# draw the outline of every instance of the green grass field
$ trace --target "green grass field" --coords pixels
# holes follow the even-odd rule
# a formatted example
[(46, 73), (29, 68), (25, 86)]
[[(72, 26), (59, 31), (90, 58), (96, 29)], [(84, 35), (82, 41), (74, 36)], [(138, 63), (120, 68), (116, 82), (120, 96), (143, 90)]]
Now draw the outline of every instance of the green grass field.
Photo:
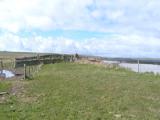
[(22, 57), (31, 56), (38, 55), (36, 53), (22, 52), (9, 52), (5, 51), (7, 52), (3, 51), (0, 51), (0, 58), (4, 58), (13, 59), (17, 57)]
[(11, 86), (11, 82), (10, 84), (7, 80), (7, 82), (5, 81), (1, 82), (0, 83), (0, 92), (8, 91), (8, 90)]
[[(14, 95), (10, 95), (5, 103), (0, 103), (0, 120), (160, 120), (160, 76), (155, 76), (152, 74), (139, 74), (126, 70), (122, 69), (110, 68), (110, 69), (103, 67), (93, 65), (73, 63), (60, 63), (58, 64), (46, 65), (42, 67), (41, 71), (35, 76), (34, 80), (21, 81), (16, 84), (23, 84), (23, 89), (17, 89), (18, 94)], [(0, 88), (2, 85), (5, 90), (9, 87), (3, 86), (4, 82), (0, 82)], [(16, 83), (11, 80), (10, 84)]]
[(30, 57), (40, 55), (53, 54), (51, 53), (42, 53), (28, 52), (12, 52), (4, 51), (0, 51), (0, 59), (9, 60), (14, 60), (15, 58), (22, 57)]

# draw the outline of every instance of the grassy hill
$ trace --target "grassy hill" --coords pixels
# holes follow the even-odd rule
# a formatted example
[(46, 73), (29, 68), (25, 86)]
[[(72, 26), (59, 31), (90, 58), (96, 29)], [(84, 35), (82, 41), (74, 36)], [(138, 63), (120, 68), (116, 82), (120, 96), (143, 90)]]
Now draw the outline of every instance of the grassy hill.
[(18, 57), (30, 56), (34, 56), (38, 54), (37, 53), (23, 52), (10, 52), (4, 51), (0, 51), (0, 58), (12, 58), (10, 59)]
[[(0, 82), (0, 89), (3, 86), (3, 90), (7, 89), (12, 93), (5, 96), (6, 100), (0, 102), (0, 119), (3, 120), (156, 120), (160, 119), (160, 76), (155, 76), (152, 74), (139, 74), (119, 68), (105, 68), (105, 67), (86, 64), (70, 63), (58, 63), (60, 64), (45, 65), (39, 73), (35, 76), (34, 80), (24, 81), (20, 81)], [(12, 84), (10, 89), (9, 85), (2, 86), (4, 84)]]

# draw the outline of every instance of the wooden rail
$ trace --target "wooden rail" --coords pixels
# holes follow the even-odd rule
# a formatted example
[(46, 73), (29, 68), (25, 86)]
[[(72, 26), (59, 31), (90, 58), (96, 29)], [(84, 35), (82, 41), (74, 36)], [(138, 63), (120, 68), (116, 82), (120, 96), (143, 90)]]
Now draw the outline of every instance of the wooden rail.
[(71, 62), (75, 60), (75, 55), (68, 55), (64, 54), (66, 55), (60, 54), (52, 54), (48, 55), (41, 55), (41, 56), (39, 55), (31, 57), (15, 58), (15, 67), (23, 67), (25, 63), (27, 66), (35, 65), (44, 64), (48, 64), (62, 62), (62, 61), (67, 62)]

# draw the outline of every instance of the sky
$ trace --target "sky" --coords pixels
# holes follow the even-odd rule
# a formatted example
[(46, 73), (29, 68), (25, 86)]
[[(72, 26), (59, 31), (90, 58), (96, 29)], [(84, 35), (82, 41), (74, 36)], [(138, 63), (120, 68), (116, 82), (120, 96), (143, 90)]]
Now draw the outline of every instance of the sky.
[(76, 53), (88, 55), (92, 55), (110, 57), (135, 57), (160, 58), (160, 1), (158, 0), (0, 0), (0, 51), (42, 52), (65, 53), (69, 53), (73, 54)]

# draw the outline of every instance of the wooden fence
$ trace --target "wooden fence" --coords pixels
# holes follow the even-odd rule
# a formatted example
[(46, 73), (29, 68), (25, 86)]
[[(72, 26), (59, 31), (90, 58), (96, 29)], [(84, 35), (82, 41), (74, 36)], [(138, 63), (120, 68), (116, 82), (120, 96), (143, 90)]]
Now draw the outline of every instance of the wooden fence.
[(24, 79), (28, 78), (32, 78), (34, 75), (34, 74), (38, 72), (43, 64), (49, 64), (63, 62), (72, 62), (76, 60), (76, 58), (77, 60), (76, 55), (56, 54), (51, 54), (47, 55), (39, 55), (31, 57), (16, 58), (15, 61), (15, 69), (22, 69), (24, 70), (20, 70), (18, 71), (23, 71)]
[(49, 55), (40, 55), (42, 56), (38, 55), (33, 57), (29, 57), (17, 58), (15, 60), (15, 65), (16, 69), (18, 67), (23, 67), (25, 63), (27, 66), (30, 66), (42, 64), (48, 64), (62, 62), (62, 61), (67, 62), (71, 62), (75, 60), (75, 56), (73, 55), (67, 55), (55, 54), (51, 54)]
[(77, 56), (76, 55), (60, 54), (50, 54), (46, 55), (40, 55), (29, 57), (23, 57), (12, 59), (4, 59), (4, 58), (0, 60), (0, 70), (2, 75), (2, 70), (8, 70), (12, 72), (17, 76), (20, 76), (20, 78), (24, 78), (24, 79), (28, 78), (32, 78), (34, 75), (34, 74), (38, 72), (43, 64), (49, 64), (63, 62), (71, 62), (75, 61)]

